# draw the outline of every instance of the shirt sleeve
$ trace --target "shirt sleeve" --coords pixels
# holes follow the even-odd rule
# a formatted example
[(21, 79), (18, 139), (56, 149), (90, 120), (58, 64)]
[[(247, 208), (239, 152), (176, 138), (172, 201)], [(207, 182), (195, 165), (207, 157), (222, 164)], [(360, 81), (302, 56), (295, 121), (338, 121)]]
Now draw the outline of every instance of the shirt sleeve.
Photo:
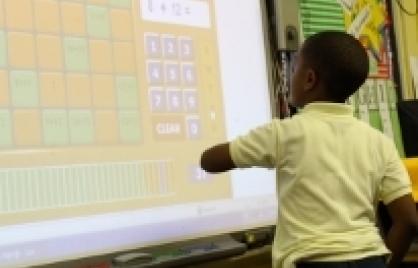
[(386, 205), (398, 198), (399, 198), (412, 192), (411, 183), (410, 178), (405, 166), (401, 160), (393, 142), (390, 142), (387, 146), (387, 150), (385, 150), (386, 158), (387, 159), (385, 168), (384, 173), (380, 187), (380, 198)]
[(231, 157), (236, 167), (240, 168), (251, 167), (263, 167), (272, 168), (276, 166), (278, 155), (278, 133), (280, 124), (278, 120), (275, 120), (268, 124), (261, 126), (250, 131), (245, 135), (241, 136), (230, 142), (230, 151)]

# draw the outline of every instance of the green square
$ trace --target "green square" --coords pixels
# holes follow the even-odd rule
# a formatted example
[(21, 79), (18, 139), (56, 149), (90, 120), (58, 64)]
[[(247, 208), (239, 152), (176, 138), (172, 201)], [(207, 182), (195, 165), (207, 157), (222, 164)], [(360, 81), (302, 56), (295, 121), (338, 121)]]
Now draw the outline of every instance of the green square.
[(86, 72), (89, 70), (88, 49), (87, 43), (86, 39), (81, 38), (67, 37), (64, 42), (65, 56), (65, 60), (66, 68), (70, 71), (79, 71)]
[(109, 0), (110, 5), (114, 7), (125, 8), (131, 8), (131, 0)]
[(118, 107), (121, 108), (138, 108), (138, 102), (139, 104), (138, 96), (138, 92), (137, 81), (135, 77), (127, 76), (120, 76), (116, 78), (117, 95), (117, 99)]
[(87, 9), (87, 27), (89, 35), (96, 38), (109, 38), (110, 36), (110, 25), (108, 9), (104, 7), (94, 6), (88, 6)]
[(13, 106), (18, 107), (23, 107), (27, 108), (39, 106), (39, 98), (38, 79), (36, 73), (32, 71), (11, 71), (10, 76), (10, 81), (12, 102)]
[(378, 110), (373, 110), (369, 109), (369, 121), (371, 126), (378, 130), (382, 131), (383, 128), (381, 119), (380, 114)]
[(122, 142), (128, 142), (132, 143), (139, 142), (140, 140), (140, 122), (139, 115), (138, 111), (132, 111), (126, 110), (128, 111), (120, 111), (119, 114), (119, 122), (120, 134), (120, 138)]
[(0, 67), (5, 67), (7, 63), (7, 48), (6, 44), (7, 44), (6, 40), (6, 36), (4, 31), (0, 31)]
[(43, 110), (43, 133), (44, 143), (47, 145), (65, 145), (69, 143), (69, 141), (67, 115), (65, 110)]
[(70, 138), (72, 144), (89, 144), (93, 143), (94, 139), (94, 135), (93, 120), (92, 112), (87, 110), (77, 110), (73, 111), (70, 111), (69, 114)]
[(0, 148), (6, 147), (10, 147), (13, 145), (12, 132), (12, 127), (10, 111), (6, 110), (0, 110)]

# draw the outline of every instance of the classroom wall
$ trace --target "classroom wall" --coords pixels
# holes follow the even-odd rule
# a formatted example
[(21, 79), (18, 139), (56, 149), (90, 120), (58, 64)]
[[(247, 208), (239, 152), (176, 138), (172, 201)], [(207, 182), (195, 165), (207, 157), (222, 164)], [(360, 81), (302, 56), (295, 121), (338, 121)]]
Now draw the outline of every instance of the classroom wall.
[[(387, 35), (391, 26), (389, 24), (387, 3), (395, 0), (372, 0), (350, 1), (345, 2), (340, 0), (299, 0), (301, 13), (302, 29), (303, 34), (307, 37), (320, 31), (333, 29), (334, 30), (346, 31), (358, 37), (367, 49), (369, 54), (370, 66), (370, 70), (369, 77), (364, 85), (350, 99), (349, 103), (353, 105), (356, 116), (360, 119), (386, 134), (393, 139), (401, 156), (404, 156), (404, 149), (398, 115), (396, 108), (397, 96), (395, 89), (396, 84), (390, 71), (393, 67), (390, 58), (394, 50), (393, 44), (389, 40)], [(366, 14), (367, 19), (363, 19), (363, 14)]]
[[(395, 34), (396, 38), (398, 59), (400, 67), (402, 94), (403, 99), (418, 99), (418, 88), (414, 88), (410, 64), (410, 57), (413, 56), (418, 57), (418, 15), (410, 16), (404, 13), (398, 5), (397, 0), (393, 0), (392, 2)], [(400, 1), (407, 10), (413, 13), (417, 10), (417, 0), (403, 0)]]

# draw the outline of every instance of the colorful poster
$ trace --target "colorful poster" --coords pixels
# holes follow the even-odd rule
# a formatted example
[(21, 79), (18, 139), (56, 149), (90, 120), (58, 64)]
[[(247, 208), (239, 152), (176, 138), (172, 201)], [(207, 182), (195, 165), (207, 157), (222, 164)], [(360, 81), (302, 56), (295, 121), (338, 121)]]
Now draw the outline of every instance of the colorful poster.
[(390, 49), (388, 46), (386, 31), (389, 25), (389, 18), (387, 10), (386, 1), (382, 0), (338, 0), (344, 12), (344, 20), (347, 32), (358, 38), (364, 45), (368, 49), (370, 61), (370, 78), (376, 78), (389, 79), (391, 75), (391, 68)]

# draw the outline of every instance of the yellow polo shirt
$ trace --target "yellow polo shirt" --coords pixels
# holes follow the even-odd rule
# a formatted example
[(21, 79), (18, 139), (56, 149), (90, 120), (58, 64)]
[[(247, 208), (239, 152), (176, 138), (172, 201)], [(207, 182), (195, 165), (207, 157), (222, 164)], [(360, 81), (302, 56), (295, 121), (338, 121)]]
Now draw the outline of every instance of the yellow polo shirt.
[(351, 106), (333, 103), (310, 103), (298, 114), (289, 119), (273, 121), (231, 141), (230, 146), (231, 157), (236, 166), (241, 168), (256, 166), (276, 168), (279, 209), (275, 239), (273, 247), (273, 267), (278, 268), (293, 268), (296, 261), (337, 261), (359, 259), (365, 257), (388, 254), (387, 250), (376, 226), (376, 207), (379, 200), (387, 204), (398, 198), (411, 192), (410, 180), (405, 168), (392, 141), (383, 134), (354, 117)]

